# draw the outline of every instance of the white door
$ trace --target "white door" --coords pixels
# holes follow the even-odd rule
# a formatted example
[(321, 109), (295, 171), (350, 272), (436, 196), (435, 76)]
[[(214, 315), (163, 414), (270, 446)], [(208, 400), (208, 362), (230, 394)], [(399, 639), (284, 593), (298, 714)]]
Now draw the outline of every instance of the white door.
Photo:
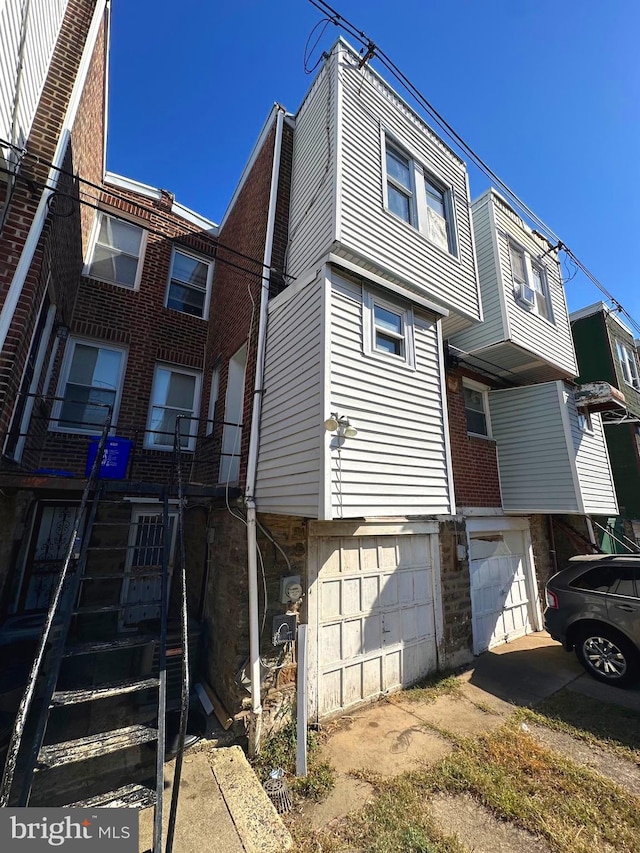
[(396, 688), (409, 685), (437, 668), (432, 546), (437, 545), (437, 537), (424, 534), (403, 535), (331, 537), (317, 539), (319, 572), (315, 593), (317, 609), (317, 690), (316, 715), (322, 717)]
[(478, 654), (497, 645), (515, 639), (533, 631), (533, 618), (527, 573), (528, 557), (523, 530), (496, 530), (498, 531), (470, 532), (470, 572), (474, 654)]

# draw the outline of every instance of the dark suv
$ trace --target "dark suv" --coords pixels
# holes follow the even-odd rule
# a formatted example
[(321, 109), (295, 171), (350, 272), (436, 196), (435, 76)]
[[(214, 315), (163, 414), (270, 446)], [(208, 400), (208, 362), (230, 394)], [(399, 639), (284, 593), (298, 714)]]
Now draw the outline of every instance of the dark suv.
[(575, 649), (576, 656), (588, 673), (598, 680), (617, 686), (626, 686), (640, 677), (640, 556), (585, 555), (572, 558), (567, 566), (548, 581), (546, 591), (545, 627), (553, 638), (561, 642), (568, 651)]

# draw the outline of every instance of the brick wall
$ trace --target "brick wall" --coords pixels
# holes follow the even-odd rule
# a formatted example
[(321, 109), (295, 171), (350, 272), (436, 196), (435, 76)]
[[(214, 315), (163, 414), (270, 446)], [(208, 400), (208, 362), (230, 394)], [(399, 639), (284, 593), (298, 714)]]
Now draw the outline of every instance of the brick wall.
[[(33, 219), (55, 150), (75, 79), (96, 0), (70, 0), (53, 56), (27, 144), (27, 155), (21, 168), (0, 240), (0, 303), (4, 303)], [(0, 435), (4, 434), (11, 416), (15, 395), (18, 390), (50, 267), (43, 268), (43, 260), (53, 244), (51, 232), (70, 229), (70, 222), (63, 226), (51, 216), (43, 232), (23, 289), (0, 360)], [(78, 190), (71, 178), (62, 176), (60, 189), (66, 198), (59, 198), (58, 212), (71, 206), (72, 216), (77, 216), (77, 205), (72, 204)], [(103, 86), (99, 80), (104, 61), (104, 31), (92, 63), (95, 87)], [(61, 301), (73, 299), (72, 289), (76, 280), (59, 279), (57, 295)], [(64, 168), (73, 168), (72, 151), (67, 153)], [(87, 145), (94, 144), (87, 136)]]
[[(225, 509), (212, 511), (210, 524), (214, 534), (206, 602), (205, 634), (206, 638), (206, 673), (208, 679), (230, 712), (237, 714), (250, 703), (250, 693), (237, 683), (237, 676), (249, 657), (249, 637), (246, 526)], [(258, 542), (264, 567), (267, 596), (266, 621), (260, 644), (263, 667), (263, 701), (266, 728), (277, 727), (290, 711), (295, 691), (296, 668), (289, 651), (282, 647), (274, 647), (271, 642), (273, 617), (287, 611), (287, 605), (279, 602), (281, 578), (291, 574), (300, 576), (306, 589), (307, 532), (304, 520), (285, 516), (259, 514), (258, 519), (287, 555), (289, 566), (281, 552), (262, 531), (258, 530)], [(263, 579), (259, 576), (259, 613), (261, 624), (264, 611)]]
[(458, 507), (501, 507), (501, 499), (495, 442), (491, 439), (474, 437), (467, 433), (462, 381), (463, 374), (482, 382), (483, 377), (476, 377), (466, 371), (455, 369), (448, 369), (446, 379), (448, 416), (456, 503)]
[[(269, 133), (219, 234), (219, 247), (214, 279), (212, 308), (207, 345), (206, 369), (210, 376), (214, 365), (220, 365), (220, 383), (215, 415), (217, 421), (223, 421), (229, 359), (247, 342), (247, 364), (245, 379), (241, 447), (240, 482), (244, 483), (246, 475), (246, 461), (253, 403), (262, 270), (262, 260), (264, 256), (275, 137), (275, 125)], [(272, 263), (272, 268), (282, 270), (286, 248), (292, 144), (292, 130), (284, 125)], [(215, 461), (198, 469), (200, 478), (217, 481)], [(270, 292), (278, 292), (282, 286), (282, 277), (275, 273), (271, 275)], [(202, 412), (205, 417), (208, 410), (210, 388), (208, 384), (204, 390)], [(223, 426), (217, 424), (214, 433), (215, 446), (220, 447)]]

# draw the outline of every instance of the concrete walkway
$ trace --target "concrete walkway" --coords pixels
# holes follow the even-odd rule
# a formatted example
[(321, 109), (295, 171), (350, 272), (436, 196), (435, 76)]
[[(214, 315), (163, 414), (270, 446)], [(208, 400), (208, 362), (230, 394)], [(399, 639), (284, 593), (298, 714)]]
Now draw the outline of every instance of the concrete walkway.
[[(292, 838), (272, 804), (266, 795), (240, 747), (235, 746), (207, 751), (206, 747), (188, 751), (184, 756), (174, 847), (175, 853), (278, 853), (292, 849)], [(151, 850), (153, 827), (153, 808), (140, 812), (140, 852)], [(171, 782), (174, 762), (167, 765), (167, 776), (164, 803), (164, 816), (165, 838), (172, 788)]]

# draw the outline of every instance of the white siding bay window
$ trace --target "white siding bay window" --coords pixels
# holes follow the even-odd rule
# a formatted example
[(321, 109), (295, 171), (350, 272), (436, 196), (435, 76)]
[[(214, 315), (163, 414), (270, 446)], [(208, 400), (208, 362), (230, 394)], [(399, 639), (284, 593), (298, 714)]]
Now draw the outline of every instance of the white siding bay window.
[(549, 322), (553, 322), (550, 299), (544, 271), (541, 266), (532, 261), (529, 255), (520, 247), (509, 241), (509, 253), (515, 298), (523, 306), (532, 310)]
[(187, 368), (158, 364), (155, 371), (145, 442), (147, 449), (173, 450), (177, 420), (180, 416), (180, 447), (185, 450), (194, 450), (197, 430), (196, 414), (200, 401), (201, 373)]
[(84, 271), (84, 275), (132, 289), (136, 289), (138, 285), (145, 232), (140, 226), (117, 218), (103, 211), (98, 211), (92, 237), (89, 258)]
[(420, 163), (413, 159), (385, 136), (385, 162), (386, 166), (385, 205), (387, 209), (426, 236), (429, 241), (450, 254), (456, 255), (455, 230), (451, 190), (427, 171)]
[(213, 265), (182, 250), (174, 249), (167, 293), (166, 307), (201, 318), (205, 318), (208, 312), (209, 292), (213, 269)]
[(100, 430), (110, 414), (114, 425), (116, 420), (125, 365), (125, 350), (107, 345), (71, 338), (67, 346), (57, 395), (60, 399), (55, 404), (51, 428), (58, 431), (94, 434)]

